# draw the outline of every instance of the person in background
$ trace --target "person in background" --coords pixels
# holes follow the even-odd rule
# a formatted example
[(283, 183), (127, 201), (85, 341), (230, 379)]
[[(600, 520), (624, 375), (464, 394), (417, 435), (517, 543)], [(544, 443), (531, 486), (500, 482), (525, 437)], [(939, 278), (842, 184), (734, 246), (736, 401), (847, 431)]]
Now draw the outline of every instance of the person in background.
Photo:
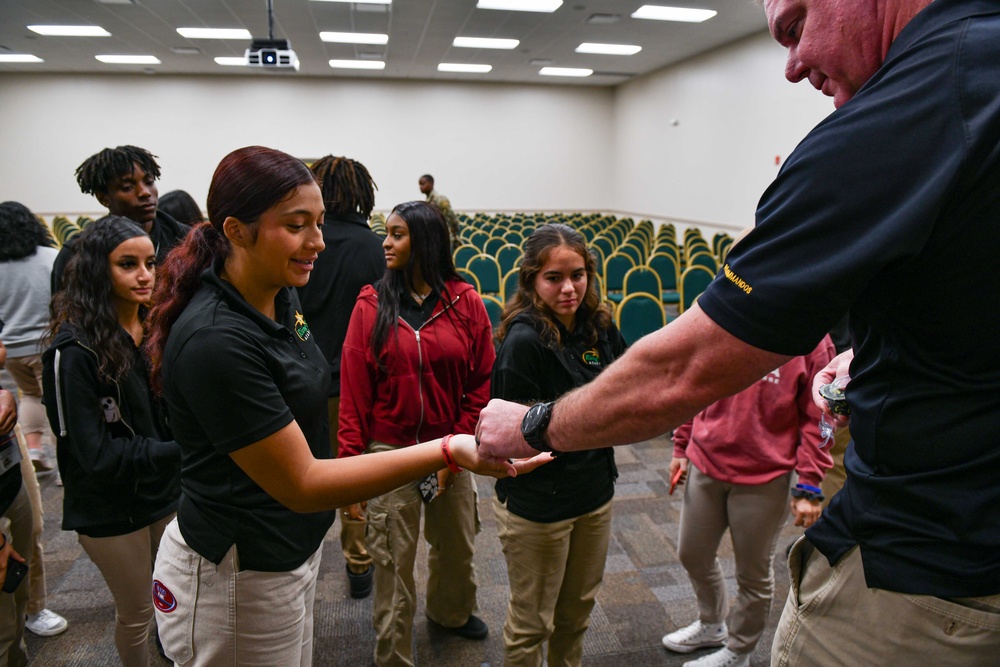
[[(314, 162), (310, 167), (321, 185), (326, 210), (323, 228), (324, 250), (317, 256), (309, 282), (297, 289), (306, 320), (312, 323), (318, 346), (328, 362), (331, 380), (328, 395), (328, 412), (332, 443), (336, 453), (341, 387), (341, 351), (354, 303), (362, 288), (378, 280), (386, 271), (381, 239), (369, 228), (368, 219), (374, 206), (376, 185), (364, 165), (350, 158), (329, 155)], [(372, 560), (365, 547), (366, 523), (363, 504), (340, 509), (342, 550), (345, 558), (351, 597), (366, 598), (372, 590), (373, 569)]]
[(169, 192), (159, 197), (158, 206), (158, 211), (163, 212), (179, 222), (190, 226), (204, 221), (204, 217), (196, 201), (187, 191), (177, 189)]
[(45, 226), (28, 208), (17, 202), (9, 201), (0, 204), (0, 317), (7, 323), (3, 341), (7, 348), (6, 368), (21, 392), (19, 425), (23, 433), (28, 455), (21, 463), (25, 486), (31, 498), (34, 513), (31, 560), (33, 565), (29, 572), (27, 587), (29, 591), (26, 628), (38, 636), (46, 637), (58, 635), (67, 629), (68, 623), (64, 617), (48, 609), (42, 537), (44, 526), (40, 491), (36, 475), (49, 473), (55, 468), (45, 451), (44, 441), (53, 437), (47, 423), (43, 403), (41, 349), (45, 330), (49, 323), (50, 277), (53, 264), (58, 253)]
[[(425, 202), (406, 202), (395, 207), (387, 220), (387, 235), (383, 244), (387, 267), (381, 282), (363, 289), (354, 308), (342, 352), (342, 396), (339, 435), (341, 457), (366, 459), (378, 452), (405, 452), (420, 443), (452, 432), (470, 433), (489, 397), (489, 380), (495, 354), (491, 339), (491, 324), (481, 299), (470, 285), (457, 276), (448, 247), (448, 231), (439, 209)], [(437, 485), (437, 494), (422, 497), (419, 481), (405, 484), (368, 500), (367, 547), (375, 565), (373, 619), (377, 636), (375, 663), (380, 667), (413, 666), (411, 638), (417, 596), (413, 572), (422, 513), (428, 550), (427, 616), (432, 623), (469, 639), (485, 639), (488, 626), (475, 614), (477, 585), (473, 559), (478, 520), (473, 477), (444, 469), (427, 482)]]
[[(611, 532), (612, 500), (617, 472), (612, 448), (565, 454), (529, 475), (497, 481), (494, 507), (510, 583), (510, 598), (504, 630), (505, 664), (509, 667), (542, 667), (544, 645), (548, 643), (547, 664), (551, 667), (568, 667), (581, 665), (584, 638), (602, 579)], [(540, 226), (525, 240), (516, 293), (508, 301), (496, 336), (499, 348), (491, 379), (491, 393), (495, 397), (527, 404), (552, 400), (591, 380), (625, 351), (626, 345), (596, 289), (596, 264), (582, 236), (567, 225), (555, 224)]]
[(250, 146), (234, 150), (222, 160), (214, 173), (207, 200), (209, 221), (196, 226), (160, 267), (147, 347), (154, 387), (162, 388), (182, 456), (181, 495), (177, 517), (164, 532), (154, 571), (153, 598), (164, 653), (178, 665), (310, 665), (312, 661), (313, 606), (322, 542), (334, 519), (333, 510), (376, 496), (450, 465), (496, 476), (525, 472), (543, 461), (481, 463), (473, 436), (451, 434), (400, 451), (333, 460), (327, 410), (329, 372), (293, 289), (305, 285), (324, 244), (321, 227), (325, 215), (322, 194), (313, 174), (299, 159), (268, 147)]
[(80, 235), (77, 248), (66, 269), (65, 288), (53, 296), (51, 307), (51, 343), (43, 355), (46, 406), (49, 422), (58, 437), (57, 455), (64, 484), (63, 529), (76, 531), (80, 545), (100, 571), (113, 597), (116, 617), (114, 641), (124, 667), (146, 667), (149, 663), (148, 636), (154, 610), (150, 593), (152, 567), (162, 533), (177, 509), (180, 450), (172, 438), (162, 407), (149, 390), (147, 367), (139, 349), (145, 336), (144, 322), (154, 283), (155, 251), (150, 237), (132, 221), (119, 216), (106, 216), (88, 225)]
[(1000, 347), (982, 314), (1000, 310), (1000, 280), (993, 263), (1000, 250), (996, 211), (1000, 210), (1000, 76), (1000, 4), (984, 0), (764, 0), (770, 34), (789, 51), (785, 74), (792, 83), (806, 80), (832, 98), (836, 109), (801, 141), (759, 201), (754, 230), (729, 252), (724, 269), (693, 306), (668, 326), (643, 338), (595, 381), (571, 393), (526, 424), (524, 406), (494, 401), (482, 411), (478, 429), (482, 455), (499, 459), (533, 453), (525, 434), (545, 448), (570, 451), (639, 441), (676, 428), (715, 401), (739, 391), (794, 356), (808, 353), (848, 310), (854, 347), (847, 392), (853, 443), (845, 453), (846, 483), (789, 555), (790, 589), (772, 650), (774, 665), (917, 664), (996, 665), (1000, 647), (1000, 450)]
[(425, 174), (418, 179), (419, 190), (426, 196), (426, 201), (437, 207), (441, 212), (448, 228), (450, 240), (450, 250), (454, 251), (461, 243), (460, 237), (461, 225), (457, 215), (453, 210), (449, 199), (434, 188), (434, 176)]
[[(834, 357), (834, 347), (828, 336), (808, 355), (794, 358), (738, 394), (717, 402), (674, 431), (674, 451), (670, 466), (671, 479), (679, 473), (685, 490), (680, 519), (678, 556), (691, 581), (698, 604), (699, 618), (689, 625), (664, 636), (661, 643), (672, 652), (685, 653), (712, 646), (722, 649), (686, 663), (686, 667), (746, 667), (767, 623), (775, 584), (772, 563), (778, 535), (789, 513), (789, 489), (795, 525), (808, 528), (819, 518), (823, 499), (820, 483), (833, 462), (827, 449), (821, 448), (818, 424), (821, 413), (812, 402), (812, 378)], [(727, 528), (732, 538), (738, 592), (734, 607), (730, 612), (725, 579), (716, 554)]]
[[(34, 513), (28, 493), (23, 485), (16, 440), (17, 408), (15, 398), (9, 390), (0, 387), (0, 541), (0, 582), (6, 581), (9, 558), (21, 562), (30, 568)], [(22, 667), (28, 664), (28, 655), (24, 637), (26, 610), (29, 594), (28, 587), (22, 583), (11, 593), (0, 591), (0, 664), (12, 667)], [(0, 333), (5, 326), (0, 319)], [(4, 352), (0, 346), (0, 362)]]
[[(75, 171), (78, 184), (83, 193), (94, 195), (100, 204), (108, 209), (108, 214), (124, 217), (139, 225), (149, 236), (155, 248), (157, 261), (162, 262), (168, 252), (184, 238), (190, 227), (179, 222), (166, 213), (158, 210), (158, 193), (156, 182), (160, 175), (160, 169), (155, 156), (145, 149), (128, 145), (106, 148), (85, 160)], [(53, 266), (51, 288), (53, 294), (62, 287), (61, 281), (66, 265), (74, 252), (76, 241), (72, 238), (60, 251)]]

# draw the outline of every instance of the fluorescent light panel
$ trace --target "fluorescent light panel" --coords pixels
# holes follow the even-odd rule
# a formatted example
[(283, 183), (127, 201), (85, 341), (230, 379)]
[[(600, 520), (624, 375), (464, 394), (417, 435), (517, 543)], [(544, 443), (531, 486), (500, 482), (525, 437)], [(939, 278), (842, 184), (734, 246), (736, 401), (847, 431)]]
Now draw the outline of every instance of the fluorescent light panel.
[(553, 76), (580, 77), (585, 77), (590, 76), (594, 71), (590, 69), (580, 68), (548, 67), (542, 67), (539, 72), (540, 75)]
[(245, 56), (228, 56), (224, 57), (215, 57), (214, 60), (217, 64), (225, 66), (247, 66), (247, 60)]
[(519, 40), (515, 39), (490, 38), (470, 37), (456, 37), (453, 42), (453, 46), (457, 47), (470, 48), (505, 49), (515, 49), (519, 44)]
[(329, 67), (334, 68), (376, 70), (383, 70), (385, 67), (385, 62), (380, 60), (340, 60), (334, 59), (329, 61)]
[(649, 5), (644, 5), (631, 15), (631, 18), (660, 20), (684, 22), (702, 22), (715, 16), (717, 12), (713, 10), (696, 9), (665, 6)]
[(251, 34), (248, 30), (244, 29), (206, 28), (178, 28), (177, 31), (181, 36), (191, 39), (227, 39), (252, 40)]
[(33, 55), (29, 54), (8, 54), (0, 53), (0, 63), (39, 63), (44, 62), (44, 60)]
[(538, 12), (546, 12), (550, 13), (555, 11), (563, 4), (562, 0), (478, 0), (477, 8), (485, 9)]
[(437, 70), (443, 72), (474, 73), (486, 73), (491, 71), (492, 65), (478, 64), (446, 63), (439, 63)]
[(633, 55), (641, 51), (642, 47), (637, 45), (614, 44), (598, 43), (581, 43), (574, 51), (581, 53), (616, 55)]
[(323, 42), (336, 43), (363, 44), (383, 45), (388, 43), (388, 34), (366, 33), (330, 32), (320, 32), (320, 37)]
[(160, 60), (154, 56), (150, 55), (98, 55), (94, 57), (101, 62), (109, 64), (161, 64)]
[(26, 27), (35, 33), (46, 36), (80, 36), (103, 37), (112, 35), (100, 26), (89, 26), (85, 25), (77, 26), (43, 25), (30, 25)]
[(386, 5), (391, 4), (392, 0), (315, 0), (313, 1), (336, 2), (344, 3), (363, 4), (384, 4)]

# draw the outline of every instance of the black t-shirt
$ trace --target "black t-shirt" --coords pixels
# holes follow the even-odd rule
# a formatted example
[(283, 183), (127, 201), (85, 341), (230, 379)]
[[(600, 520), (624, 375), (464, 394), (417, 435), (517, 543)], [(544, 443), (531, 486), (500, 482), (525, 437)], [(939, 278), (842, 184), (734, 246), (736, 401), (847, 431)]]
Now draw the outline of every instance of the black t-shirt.
[[(562, 345), (548, 344), (541, 339), (541, 324), (532, 315), (524, 314), (515, 319), (499, 349), (491, 380), (491, 396), (525, 404), (555, 400), (566, 393), (591, 381), (626, 350), (626, 343), (613, 323), (601, 333), (596, 344), (587, 344), (581, 331), (569, 332), (558, 323)], [(498, 480), (495, 487), (498, 499), (515, 515), (540, 523), (549, 523), (579, 516), (595, 510), (612, 499), (617, 475), (613, 448), (608, 448), (562, 453), (555, 460), (526, 475)]]
[(218, 277), (216, 266), (202, 274), (202, 285), (172, 328), (165, 349), (163, 365), (164, 389), (175, 438), (182, 450), (181, 497), (177, 516), (183, 538), (196, 552), (218, 564), (235, 542), (243, 568), (261, 571), (287, 571), (299, 566), (317, 549), (334, 519), (334, 512), (295, 513), (273, 499), (235, 464), (229, 454), (275, 433), (295, 420), (317, 459), (332, 459), (327, 412), (328, 366), (313, 339), (293, 290), (282, 289), (275, 298), (276, 322), (250, 306), (233, 286)]
[(988, 318), (1000, 310), (1000, 278), (993, 264), (1000, 251), (1000, 75), (1000, 6), (985, 0), (936, 0), (910, 22), (892, 45), (883, 66), (855, 96), (813, 130), (794, 151), (760, 201), (755, 230), (733, 248), (721, 273), (698, 301), (705, 313), (728, 332), (758, 348), (791, 355), (806, 354), (848, 309), (855, 351), (848, 391), (854, 444), (846, 454), (847, 483), (807, 535), (832, 564), (857, 543), (869, 586), (908, 593), (953, 597), (1000, 594), (1000, 346)]

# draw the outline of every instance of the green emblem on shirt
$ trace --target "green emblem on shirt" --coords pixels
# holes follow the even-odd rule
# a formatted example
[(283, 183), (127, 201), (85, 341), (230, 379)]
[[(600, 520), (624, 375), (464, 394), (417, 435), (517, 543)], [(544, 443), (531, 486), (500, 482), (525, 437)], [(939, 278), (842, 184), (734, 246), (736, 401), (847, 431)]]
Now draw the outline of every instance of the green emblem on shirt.
[(295, 321), (294, 330), (298, 337), (303, 341), (309, 340), (310, 335), (310, 330), (308, 325), (305, 320), (303, 315), (297, 311), (295, 313)]
[(599, 354), (596, 348), (593, 348), (583, 353), (582, 358), (585, 363), (592, 366), (600, 366), (600, 362), (601, 363)]

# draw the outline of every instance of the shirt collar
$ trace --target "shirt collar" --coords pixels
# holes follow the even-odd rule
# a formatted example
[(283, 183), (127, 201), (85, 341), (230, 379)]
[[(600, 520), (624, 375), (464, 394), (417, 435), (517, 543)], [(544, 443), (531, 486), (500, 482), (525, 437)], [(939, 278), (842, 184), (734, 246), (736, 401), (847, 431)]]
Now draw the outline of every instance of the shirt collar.
[(277, 321), (271, 319), (249, 304), (240, 292), (230, 283), (219, 276), (223, 266), (225, 259), (216, 259), (211, 266), (202, 273), (202, 283), (211, 287), (216, 290), (231, 309), (253, 321), (267, 334), (279, 338), (286, 338), (290, 333), (290, 329), (281, 323), (289, 321), (290, 297), (288, 288), (281, 288), (275, 298), (275, 312)]

